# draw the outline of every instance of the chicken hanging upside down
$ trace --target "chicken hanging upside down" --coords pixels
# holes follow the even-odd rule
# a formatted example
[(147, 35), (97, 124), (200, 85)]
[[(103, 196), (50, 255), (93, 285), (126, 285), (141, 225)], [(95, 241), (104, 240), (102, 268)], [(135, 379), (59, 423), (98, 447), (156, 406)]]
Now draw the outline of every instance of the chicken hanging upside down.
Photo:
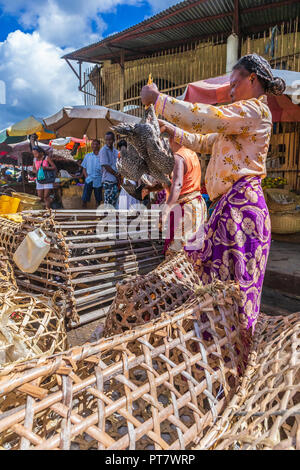
[(125, 177), (132, 180), (137, 181), (145, 174), (152, 176), (156, 181), (168, 186), (170, 186), (171, 182), (168, 175), (172, 173), (175, 163), (174, 156), (170, 148), (168, 138), (160, 136), (160, 127), (152, 104), (145, 112), (145, 116), (139, 124), (131, 125), (121, 124), (113, 128), (117, 133), (128, 138), (129, 144), (127, 148), (122, 148), (120, 157), (117, 163), (117, 168), (120, 174)]

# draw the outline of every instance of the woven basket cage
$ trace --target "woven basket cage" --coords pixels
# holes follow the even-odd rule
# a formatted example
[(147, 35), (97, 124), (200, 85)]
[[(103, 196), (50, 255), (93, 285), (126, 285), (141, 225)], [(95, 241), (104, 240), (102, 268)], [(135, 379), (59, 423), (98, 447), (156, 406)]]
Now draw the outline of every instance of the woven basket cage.
[(127, 332), (44, 359), (38, 359), (0, 370), (0, 404), (2, 412), (0, 422), (0, 445), (5, 449), (151, 449), (164, 450), (189, 449), (203, 438), (232, 397), (239, 383), (239, 373), (243, 373), (242, 349), (237, 311), (238, 288), (232, 283), (217, 282), (210, 287), (214, 295), (204, 294), (197, 299), (189, 300), (169, 316), (166, 312), (161, 318)]
[[(124, 225), (121, 216), (117, 210), (108, 215), (103, 215), (100, 211), (88, 210), (72, 211), (43, 211), (22, 213), (23, 223), (17, 223), (0, 217), (0, 244), (5, 250), (10, 259), (28, 232), (39, 227), (46, 233), (51, 240), (51, 249), (35, 273), (23, 273), (14, 264), (14, 270), (18, 287), (31, 293), (52, 297), (56, 294), (56, 301), (64, 313), (69, 327), (75, 327), (82, 323), (87, 323), (106, 316), (110, 305), (114, 299), (117, 283), (136, 274), (146, 274), (157, 266), (163, 259), (163, 245), (161, 241), (149, 239), (149, 232), (151, 225), (151, 215), (146, 221), (148, 225), (137, 239), (128, 239), (125, 231), (130, 229), (132, 223), (139, 219), (139, 215), (129, 215)], [(108, 238), (108, 232), (98, 233), (98, 227), (110, 230), (116, 226), (117, 230)], [(110, 225), (110, 218), (115, 219), (115, 226), (113, 219)]]
[[(296, 207), (297, 203), (294, 194), (288, 190), (284, 189), (279, 189), (273, 188), (271, 189), (266, 189), (264, 194), (267, 194), (267, 205), (270, 210), (279, 212), (282, 211), (286, 212), (287, 211), (293, 211)], [(291, 202), (278, 202), (280, 198), (285, 199)]]
[(0, 365), (12, 362), (28, 359), (38, 355), (64, 351), (67, 346), (66, 333), (65, 331), (64, 320), (60, 312), (55, 308), (47, 305), (48, 299), (38, 299), (18, 291), (11, 266), (7, 259), (4, 257), (3, 248), (0, 251)]
[(117, 284), (117, 289), (116, 296), (111, 306), (107, 316), (104, 332), (105, 337), (114, 334), (118, 334), (161, 316), (161, 314), (173, 310), (181, 305), (188, 299), (194, 296), (195, 289), (201, 287), (201, 281), (188, 260), (184, 252), (181, 252), (170, 260), (163, 262), (155, 269), (146, 275), (142, 276), (137, 276), (132, 280), (127, 281)]
[(0, 297), (1, 304), (0, 311), (0, 364), (5, 364), (9, 362), (14, 362), (27, 359), (44, 354), (51, 354), (64, 351), (67, 347), (67, 341), (63, 317), (59, 311), (47, 305), (47, 299), (43, 298), (44, 302), (27, 294), (21, 293), (16, 293), (12, 296), (4, 295)]
[(8, 261), (7, 257), (5, 255), (5, 251), (4, 249), (0, 247), (0, 295), (9, 291), (17, 291), (16, 281), (15, 278), (12, 266), (11, 265)]
[(300, 231), (300, 211), (282, 212), (270, 212), (271, 225), (271, 229), (272, 233), (287, 234), (296, 233)]
[(211, 448), (219, 450), (300, 450), (300, 312), (287, 316), (261, 317), (258, 322), (252, 345), (252, 351), (249, 358), (248, 365), (241, 384), (223, 416), (216, 424), (217, 432), (213, 428), (197, 448), (200, 449)]

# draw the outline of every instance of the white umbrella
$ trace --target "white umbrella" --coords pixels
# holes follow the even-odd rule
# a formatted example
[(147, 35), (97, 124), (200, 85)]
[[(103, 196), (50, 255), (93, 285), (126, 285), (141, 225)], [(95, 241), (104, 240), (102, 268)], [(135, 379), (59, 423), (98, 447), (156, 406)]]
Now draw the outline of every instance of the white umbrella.
[(54, 131), (62, 137), (66, 137), (72, 135), (73, 137), (82, 138), (85, 134), (88, 139), (103, 138), (107, 132), (111, 130), (111, 127), (119, 123), (134, 124), (139, 122), (140, 118), (126, 114), (122, 112), (114, 110), (101, 106), (94, 105), (96, 106), (84, 106), (64, 107), (57, 113), (44, 119), (44, 122), (47, 128)]

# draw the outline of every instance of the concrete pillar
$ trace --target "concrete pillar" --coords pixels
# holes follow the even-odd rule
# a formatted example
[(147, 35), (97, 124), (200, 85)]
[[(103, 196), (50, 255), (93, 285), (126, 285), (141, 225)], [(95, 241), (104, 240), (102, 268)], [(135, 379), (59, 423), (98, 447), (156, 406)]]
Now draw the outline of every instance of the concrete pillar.
[(236, 63), (238, 59), (239, 39), (238, 35), (234, 33), (233, 33), (228, 37), (227, 42), (226, 63), (226, 73), (227, 73), (231, 72), (233, 67)]

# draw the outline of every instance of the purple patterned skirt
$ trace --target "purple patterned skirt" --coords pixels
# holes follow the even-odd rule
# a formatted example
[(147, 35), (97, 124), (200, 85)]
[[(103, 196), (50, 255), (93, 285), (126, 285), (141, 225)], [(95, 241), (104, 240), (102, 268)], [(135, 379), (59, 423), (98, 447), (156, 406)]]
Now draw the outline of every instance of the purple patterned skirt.
[(214, 275), (223, 281), (234, 280), (239, 284), (241, 293), (239, 312), (241, 325), (243, 330), (248, 330), (246, 336), (253, 334), (256, 322), (259, 314), (262, 288), (271, 241), (270, 218), (261, 185), (261, 177), (245, 177), (236, 182), (228, 192), (221, 197), (204, 229), (204, 243), (197, 235), (188, 243), (193, 243), (193, 251), (186, 249), (187, 254), (201, 278), (204, 285), (210, 283)]

